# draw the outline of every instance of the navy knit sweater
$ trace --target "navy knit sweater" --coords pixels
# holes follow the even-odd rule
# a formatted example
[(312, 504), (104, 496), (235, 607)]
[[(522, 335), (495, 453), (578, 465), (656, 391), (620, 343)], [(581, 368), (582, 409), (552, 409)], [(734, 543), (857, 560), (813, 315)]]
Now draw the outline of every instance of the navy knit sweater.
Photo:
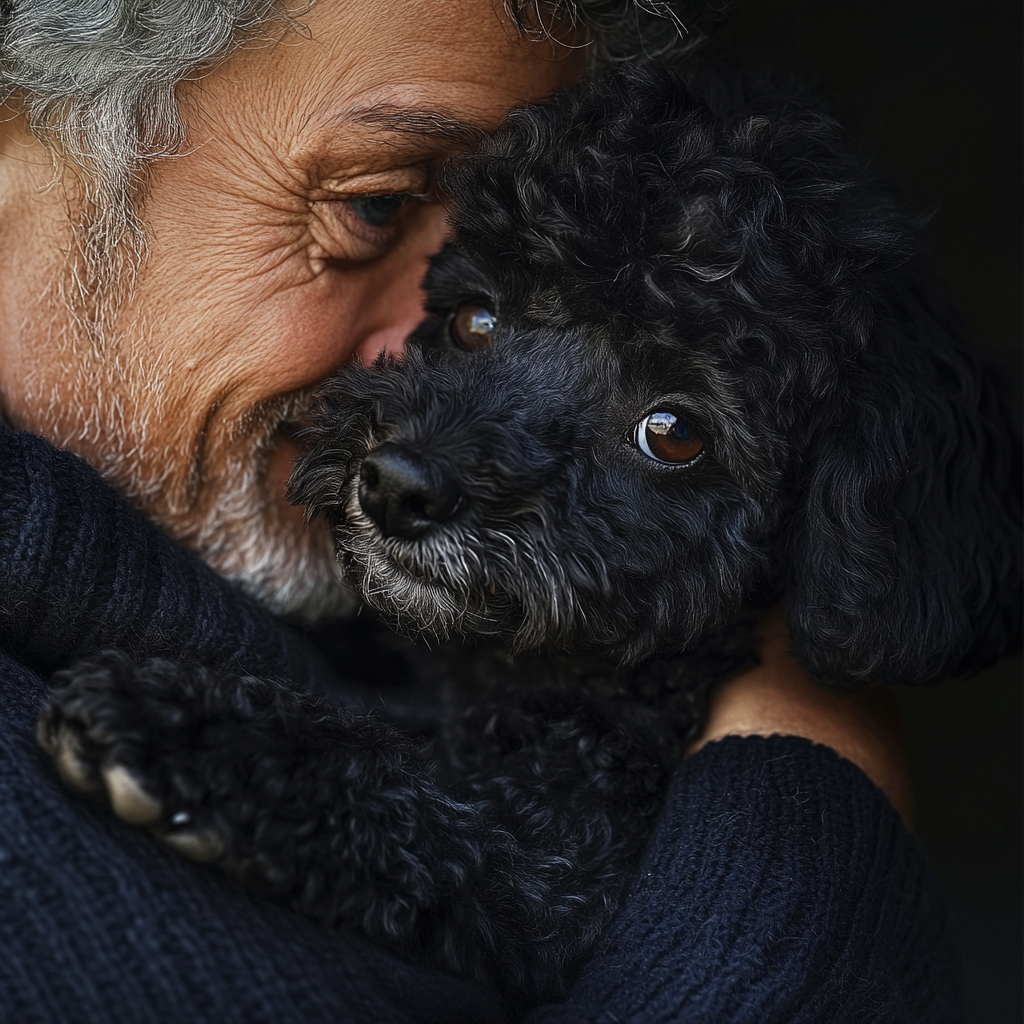
[[(330, 685), (331, 669), (301, 640), (153, 528), (80, 461), (36, 438), (0, 430), (0, 1023), (59, 1024), (406, 1022), (500, 1022), (508, 1017), (494, 994), (463, 980), (410, 966), (352, 934), (325, 931), (300, 917), (249, 897), (211, 870), (186, 862), (63, 789), (32, 737), (50, 669), (96, 647), (118, 645), (141, 655), (184, 655), (216, 665), (291, 677), (307, 686)], [(564, 1002), (532, 1011), (529, 1024), (704, 1022), (950, 1022), (962, 1020), (946, 920), (918, 847), (882, 793), (852, 764), (802, 739), (731, 739), (709, 745), (677, 770), (661, 821), (622, 910)]]

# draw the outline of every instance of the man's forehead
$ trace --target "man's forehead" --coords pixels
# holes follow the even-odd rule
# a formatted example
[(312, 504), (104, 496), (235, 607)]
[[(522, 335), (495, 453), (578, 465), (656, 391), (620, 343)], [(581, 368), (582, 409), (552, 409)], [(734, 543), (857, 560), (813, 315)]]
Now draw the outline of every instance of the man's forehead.
[(429, 82), (393, 85), (361, 94), (308, 120), (292, 155), (301, 158), (302, 154), (333, 167), (338, 160), (342, 161), (334, 170), (341, 176), (369, 172), (389, 166), (444, 157), (473, 148), (487, 131), (497, 127), (507, 110), (507, 105), (482, 102), (479, 90), (457, 86), (437, 89)]
[(373, 105), (356, 107), (336, 120), (363, 126), (382, 136), (393, 135), (401, 137), (410, 136), (437, 141), (459, 149), (472, 147), (479, 141), (486, 128), (476, 120), (469, 120), (450, 110), (419, 106), (404, 106), (393, 103), (381, 102)]
[(539, 102), (557, 88), (574, 82), (584, 70), (587, 52), (569, 39), (523, 37), (504, 15), (502, 5), (491, 0), (346, 0), (345, 4), (318, 7), (310, 19), (309, 36), (277, 49), (269, 86), (289, 80), (298, 87), (295, 96), (309, 118), (308, 126), (345, 124), (372, 128), (379, 134), (427, 136), (463, 147), (476, 141), (480, 132), (495, 128), (509, 108)]
[(371, 164), (407, 158), (420, 159), (451, 154), (473, 148), (485, 133), (497, 127), (510, 107), (530, 100), (524, 97), (512, 97), (483, 88), (472, 82), (441, 82), (429, 80), (393, 83), (365, 91), (340, 103), (322, 105), (318, 115), (306, 121), (303, 135), (310, 140), (312, 152), (341, 150), (353, 153), (362, 152)]
[(330, 92), (318, 98), (316, 111), (309, 125), (324, 123), (330, 126), (362, 126), (380, 134), (413, 135), (445, 139), (465, 145), (478, 141), (480, 134), (495, 129), (511, 107), (534, 104), (548, 98), (553, 90), (571, 84), (579, 74), (578, 62), (568, 52), (559, 61), (542, 63), (543, 74), (529, 76), (514, 84), (507, 79), (482, 78), (453, 72), (450, 77), (423, 74), (381, 81), (346, 95), (342, 89), (332, 96)]
[(279, 153), (284, 146), (294, 153), (324, 151), (366, 143), (380, 150), (386, 147), (428, 157), (465, 149), (476, 142), (481, 132), (495, 128), (510, 108), (538, 102), (578, 77), (585, 66), (585, 51), (549, 38), (526, 38), (510, 23), (496, 0), (339, 0), (317, 4), (302, 20), (304, 31), (293, 31), (268, 46), (253, 42), (187, 89), (205, 111), (195, 120), (227, 125), (268, 138)]

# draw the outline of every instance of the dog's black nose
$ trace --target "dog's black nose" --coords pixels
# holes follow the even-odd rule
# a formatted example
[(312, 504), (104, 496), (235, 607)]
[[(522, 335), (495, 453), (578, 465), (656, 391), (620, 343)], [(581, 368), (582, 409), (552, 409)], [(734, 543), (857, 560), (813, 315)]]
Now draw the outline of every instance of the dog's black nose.
[(438, 466), (428, 463), (415, 454), (395, 444), (386, 443), (367, 454), (360, 469), (359, 499), (362, 509), (379, 527), (384, 535), (412, 539), (422, 536), (431, 526), (450, 519), (461, 504), (461, 494), (456, 484)]

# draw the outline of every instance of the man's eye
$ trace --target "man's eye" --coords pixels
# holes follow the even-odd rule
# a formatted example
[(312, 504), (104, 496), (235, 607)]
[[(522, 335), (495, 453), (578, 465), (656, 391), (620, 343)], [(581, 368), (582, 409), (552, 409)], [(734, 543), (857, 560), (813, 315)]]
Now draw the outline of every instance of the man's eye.
[(386, 194), (353, 196), (348, 199), (349, 206), (358, 218), (373, 227), (385, 226), (391, 222), (401, 209), (409, 197), (407, 192)]

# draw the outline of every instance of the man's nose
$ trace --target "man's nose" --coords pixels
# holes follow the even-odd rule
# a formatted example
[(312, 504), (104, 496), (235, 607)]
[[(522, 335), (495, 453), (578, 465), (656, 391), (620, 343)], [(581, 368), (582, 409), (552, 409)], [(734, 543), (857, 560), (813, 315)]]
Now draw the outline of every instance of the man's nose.
[(362, 509), (377, 525), (385, 536), (416, 539), (438, 524), (451, 520), (463, 505), (463, 495), (450, 473), (435, 463), (428, 463), (413, 451), (389, 442), (370, 452), (364, 459), (360, 470), (359, 499)]
[(377, 271), (381, 277), (374, 279), (364, 298), (364, 306), (369, 312), (368, 329), (355, 351), (358, 361), (368, 366), (381, 351), (400, 352), (408, 336), (423, 319), (425, 295), (421, 285), (428, 266), (428, 257), (440, 249), (448, 235), (442, 209), (439, 204), (436, 209), (430, 208), (434, 221), (427, 220), (413, 243), (395, 253), (393, 259), (381, 263)]

